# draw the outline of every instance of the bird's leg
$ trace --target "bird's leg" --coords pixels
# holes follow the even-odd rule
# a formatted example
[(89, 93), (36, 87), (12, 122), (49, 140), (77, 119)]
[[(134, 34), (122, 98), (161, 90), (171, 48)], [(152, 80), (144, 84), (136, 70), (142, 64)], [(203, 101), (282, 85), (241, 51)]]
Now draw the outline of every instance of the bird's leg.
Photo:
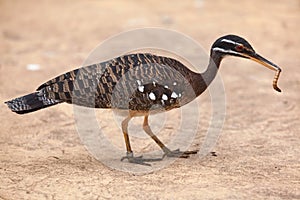
[(173, 157), (188, 158), (190, 154), (197, 154), (198, 151), (184, 151), (184, 152), (179, 150), (179, 149), (173, 151), (166, 147), (152, 131), (148, 123), (148, 116), (150, 115), (146, 115), (144, 118), (143, 127), (144, 131), (158, 144), (163, 151), (164, 152), (164, 156)]
[(122, 161), (127, 158), (130, 163), (134, 163), (148, 166), (152, 166), (148, 163), (145, 162), (150, 162), (162, 160), (163, 159), (144, 159), (142, 156), (134, 157), (133, 152), (131, 148), (128, 132), (128, 124), (132, 117), (130, 114), (129, 116), (122, 121), (122, 129), (125, 141), (127, 151), (126, 156), (122, 157), (121, 160)]
[(129, 155), (133, 153), (131, 148), (128, 132), (128, 124), (132, 117), (130, 115), (122, 121), (122, 130), (125, 141), (127, 153), (127, 155)]

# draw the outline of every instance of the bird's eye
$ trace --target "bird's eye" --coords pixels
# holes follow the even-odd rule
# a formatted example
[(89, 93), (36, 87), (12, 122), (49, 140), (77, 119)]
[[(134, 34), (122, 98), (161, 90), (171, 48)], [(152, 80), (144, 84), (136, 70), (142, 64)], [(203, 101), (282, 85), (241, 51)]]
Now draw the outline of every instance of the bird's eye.
[(242, 51), (244, 48), (244, 46), (242, 45), (238, 45), (234, 48), (238, 51)]

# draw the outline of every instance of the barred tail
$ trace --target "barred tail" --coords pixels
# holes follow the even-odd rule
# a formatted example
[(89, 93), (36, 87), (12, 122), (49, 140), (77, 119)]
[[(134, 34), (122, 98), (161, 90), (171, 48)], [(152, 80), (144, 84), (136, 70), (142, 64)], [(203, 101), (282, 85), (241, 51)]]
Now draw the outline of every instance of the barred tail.
[(41, 90), (36, 92), (20, 97), (16, 98), (12, 100), (5, 102), (12, 111), (17, 113), (19, 114), (23, 114), (33, 112), (37, 110), (45, 108), (51, 106), (55, 105), (61, 102), (60, 100), (56, 100), (50, 99), (47, 98), (44, 92), (44, 90)]

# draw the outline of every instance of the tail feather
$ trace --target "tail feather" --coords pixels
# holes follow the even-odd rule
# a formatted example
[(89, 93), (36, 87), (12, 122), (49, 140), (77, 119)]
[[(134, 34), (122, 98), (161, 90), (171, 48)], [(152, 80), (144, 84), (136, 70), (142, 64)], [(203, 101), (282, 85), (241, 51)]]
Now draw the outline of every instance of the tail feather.
[(37, 110), (45, 108), (51, 106), (55, 105), (61, 102), (62, 101), (58, 100), (48, 99), (43, 91), (44, 90), (41, 90), (36, 92), (20, 97), (16, 98), (12, 100), (5, 102), (10, 109), (14, 112), (18, 113), (19, 114), (23, 114), (33, 112)]

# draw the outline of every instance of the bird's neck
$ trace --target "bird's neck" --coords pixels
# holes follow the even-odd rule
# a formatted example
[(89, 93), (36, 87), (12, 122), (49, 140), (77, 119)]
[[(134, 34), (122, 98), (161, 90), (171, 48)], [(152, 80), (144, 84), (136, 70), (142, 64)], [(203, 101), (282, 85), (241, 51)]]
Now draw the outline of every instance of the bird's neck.
[(211, 52), (210, 57), (209, 64), (206, 70), (202, 73), (195, 73), (193, 77), (194, 80), (192, 81), (194, 84), (194, 89), (196, 96), (198, 96), (205, 91), (210, 84), (214, 79), (218, 71), (222, 58), (222, 56), (214, 52)]

